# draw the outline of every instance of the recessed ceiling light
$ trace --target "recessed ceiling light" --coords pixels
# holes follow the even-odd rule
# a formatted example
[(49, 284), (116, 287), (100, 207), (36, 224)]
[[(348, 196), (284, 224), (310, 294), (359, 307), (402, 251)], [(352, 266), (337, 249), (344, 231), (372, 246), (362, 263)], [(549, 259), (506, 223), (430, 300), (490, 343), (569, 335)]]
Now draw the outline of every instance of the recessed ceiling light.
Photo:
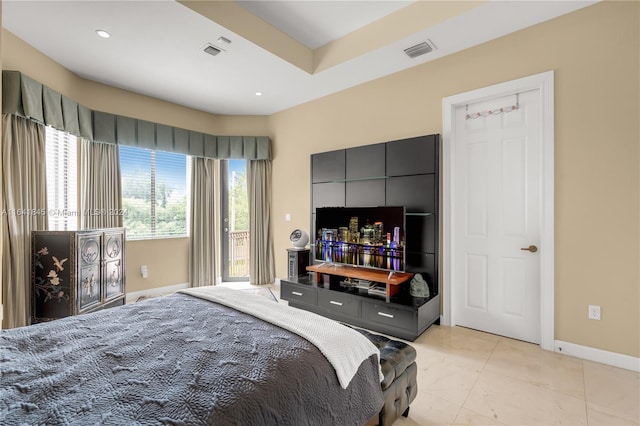
[(263, 94), (263, 93), (258, 91), (258, 92), (255, 93), (256, 96), (262, 96)]
[(95, 30), (96, 34), (102, 38), (103, 38), (107, 39), (111, 37), (111, 34), (108, 32), (104, 30)]

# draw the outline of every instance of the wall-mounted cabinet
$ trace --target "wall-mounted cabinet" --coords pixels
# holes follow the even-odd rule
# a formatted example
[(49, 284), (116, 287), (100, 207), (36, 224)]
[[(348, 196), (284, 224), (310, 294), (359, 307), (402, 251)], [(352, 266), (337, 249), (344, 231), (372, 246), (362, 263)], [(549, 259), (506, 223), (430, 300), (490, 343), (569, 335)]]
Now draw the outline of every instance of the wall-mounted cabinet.
[(428, 135), (395, 141), (386, 143), (387, 152), (386, 161), (386, 172), (388, 176), (400, 176), (430, 174), (438, 174), (438, 169), (439, 135)]
[(339, 150), (318, 154), (312, 156), (312, 169), (316, 171), (316, 172), (312, 174), (312, 183), (320, 183), (340, 181), (344, 181), (346, 176), (345, 173), (345, 150)]
[(386, 159), (385, 161), (386, 144), (383, 143), (347, 149), (345, 153), (346, 160), (345, 167), (346, 180), (369, 179), (373, 179), (386, 176)]
[[(345, 191), (345, 207), (358, 207), (381, 206), (388, 205), (386, 204), (385, 185), (385, 179), (371, 179), (365, 180), (347, 181)], [(317, 206), (321, 208), (325, 206)]]
[(345, 206), (345, 181), (340, 182), (326, 182), (314, 184), (312, 190), (312, 204), (314, 212), (317, 207), (330, 206), (338, 206), (340, 207)]

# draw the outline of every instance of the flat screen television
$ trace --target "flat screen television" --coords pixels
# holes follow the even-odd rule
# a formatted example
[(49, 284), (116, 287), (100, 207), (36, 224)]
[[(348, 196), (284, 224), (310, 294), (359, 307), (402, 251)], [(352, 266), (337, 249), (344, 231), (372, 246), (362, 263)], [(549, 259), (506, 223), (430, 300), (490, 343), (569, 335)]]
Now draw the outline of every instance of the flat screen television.
[(314, 255), (316, 261), (365, 267), (394, 271), (404, 271), (405, 265), (405, 252), (404, 248), (405, 234), (405, 208), (401, 206), (386, 206), (382, 207), (324, 207), (316, 209)]

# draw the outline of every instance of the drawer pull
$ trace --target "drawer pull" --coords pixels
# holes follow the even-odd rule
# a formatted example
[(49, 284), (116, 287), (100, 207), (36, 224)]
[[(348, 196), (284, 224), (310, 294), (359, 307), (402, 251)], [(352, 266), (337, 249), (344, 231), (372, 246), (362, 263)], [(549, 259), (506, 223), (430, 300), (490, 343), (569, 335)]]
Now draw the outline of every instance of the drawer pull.
[(389, 318), (394, 318), (394, 315), (382, 312), (378, 312), (378, 315), (383, 316)]
[(291, 295), (302, 296), (303, 296), (303, 293), (302, 293), (295, 291), (290, 292), (293, 294)]
[(338, 306), (342, 306), (343, 304), (343, 303), (331, 300), (330, 303)]

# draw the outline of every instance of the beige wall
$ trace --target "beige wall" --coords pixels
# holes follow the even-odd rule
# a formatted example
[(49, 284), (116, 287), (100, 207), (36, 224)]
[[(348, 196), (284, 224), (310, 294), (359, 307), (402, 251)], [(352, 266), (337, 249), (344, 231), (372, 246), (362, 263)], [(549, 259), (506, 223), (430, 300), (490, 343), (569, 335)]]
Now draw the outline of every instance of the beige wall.
[[(271, 116), (269, 121), (275, 141), (273, 171), (274, 191), (273, 210), (277, 276), (285, 276), (288, 235), (296, 226), (309, 230), (309, 155), (313, 153), (432, 133), (442, 133), (442, 97), (550, 70), (555, 70), (555, 180), (555, 339), (633, 356), (640, 356), (639, 183), (639, 61), (639, 2), (606, 2), (452, 55)], [(594, 321), (587, 318), (587, 304), (602, 306), (602, 321)], [(292, 222), (285, 222), (285, 213), (291, 213)]]
[[(309, 229), (309, 154), (419, 135), (442, 132), (441, 102), (443, 97), (548, 70), (555, 70), (556, 145), (555, 224), (556, 258), (555, 289), (555, 337), (559, 340), (640, 357), (640, 215), (639, 211), (640, 181), (639, 33), (640, 9), (638, 2), (605, 2), (459, 53), (268, 117), (224, 117), (211, 115), (80, 79), (5, 32), (2, 36), (2, 60), (5, 69), (17, 69), (92, 108), (206, 132), (222, 134), (268, 134), (274, 139), (273, 210), (277, 276), (285, 276), (289, 232), (298, 227)], [(129, 292), (188, 281), (187, 239), (127, 242), (127, 278)], [(587, 320), (587, 303), (602, 306), (602, 321)], [(138, 270), (143, 263), (148, 265), (151, 277), (143, 281)], [(285, 213), (291, 213), (292, 222), (285, 222)]]
[[(185, 283), (189, 282), (189, 238), (167, 238), (169, 239), (146, 240), (128, 240), (125, 247), (126, 253), (126, 280), (127, 292), (141, 291), (166, 286)], [(141, 265), (146, 265), (148, 270), (148, 278), (141, 278)]]
[[(188, 129), (219, 135), (268, 135), (268, 118), (263, 116), (226, 116), (214, 115), (83, 79), (42, 54), (11, 33), (3, 29), (1, 51), (3, 69), (20, 71), (36, 80), (90, 108)], [(127, 292), (133, 292), (168, 285), (187, 283), (189, 279), (188, 258), (188, 238), (173, 238), (136, 241), (127, 241), (126, 269), (127, 277)], [(140, 265), (148, 265), (149, 278), (143, 279), (140, 273)]]

